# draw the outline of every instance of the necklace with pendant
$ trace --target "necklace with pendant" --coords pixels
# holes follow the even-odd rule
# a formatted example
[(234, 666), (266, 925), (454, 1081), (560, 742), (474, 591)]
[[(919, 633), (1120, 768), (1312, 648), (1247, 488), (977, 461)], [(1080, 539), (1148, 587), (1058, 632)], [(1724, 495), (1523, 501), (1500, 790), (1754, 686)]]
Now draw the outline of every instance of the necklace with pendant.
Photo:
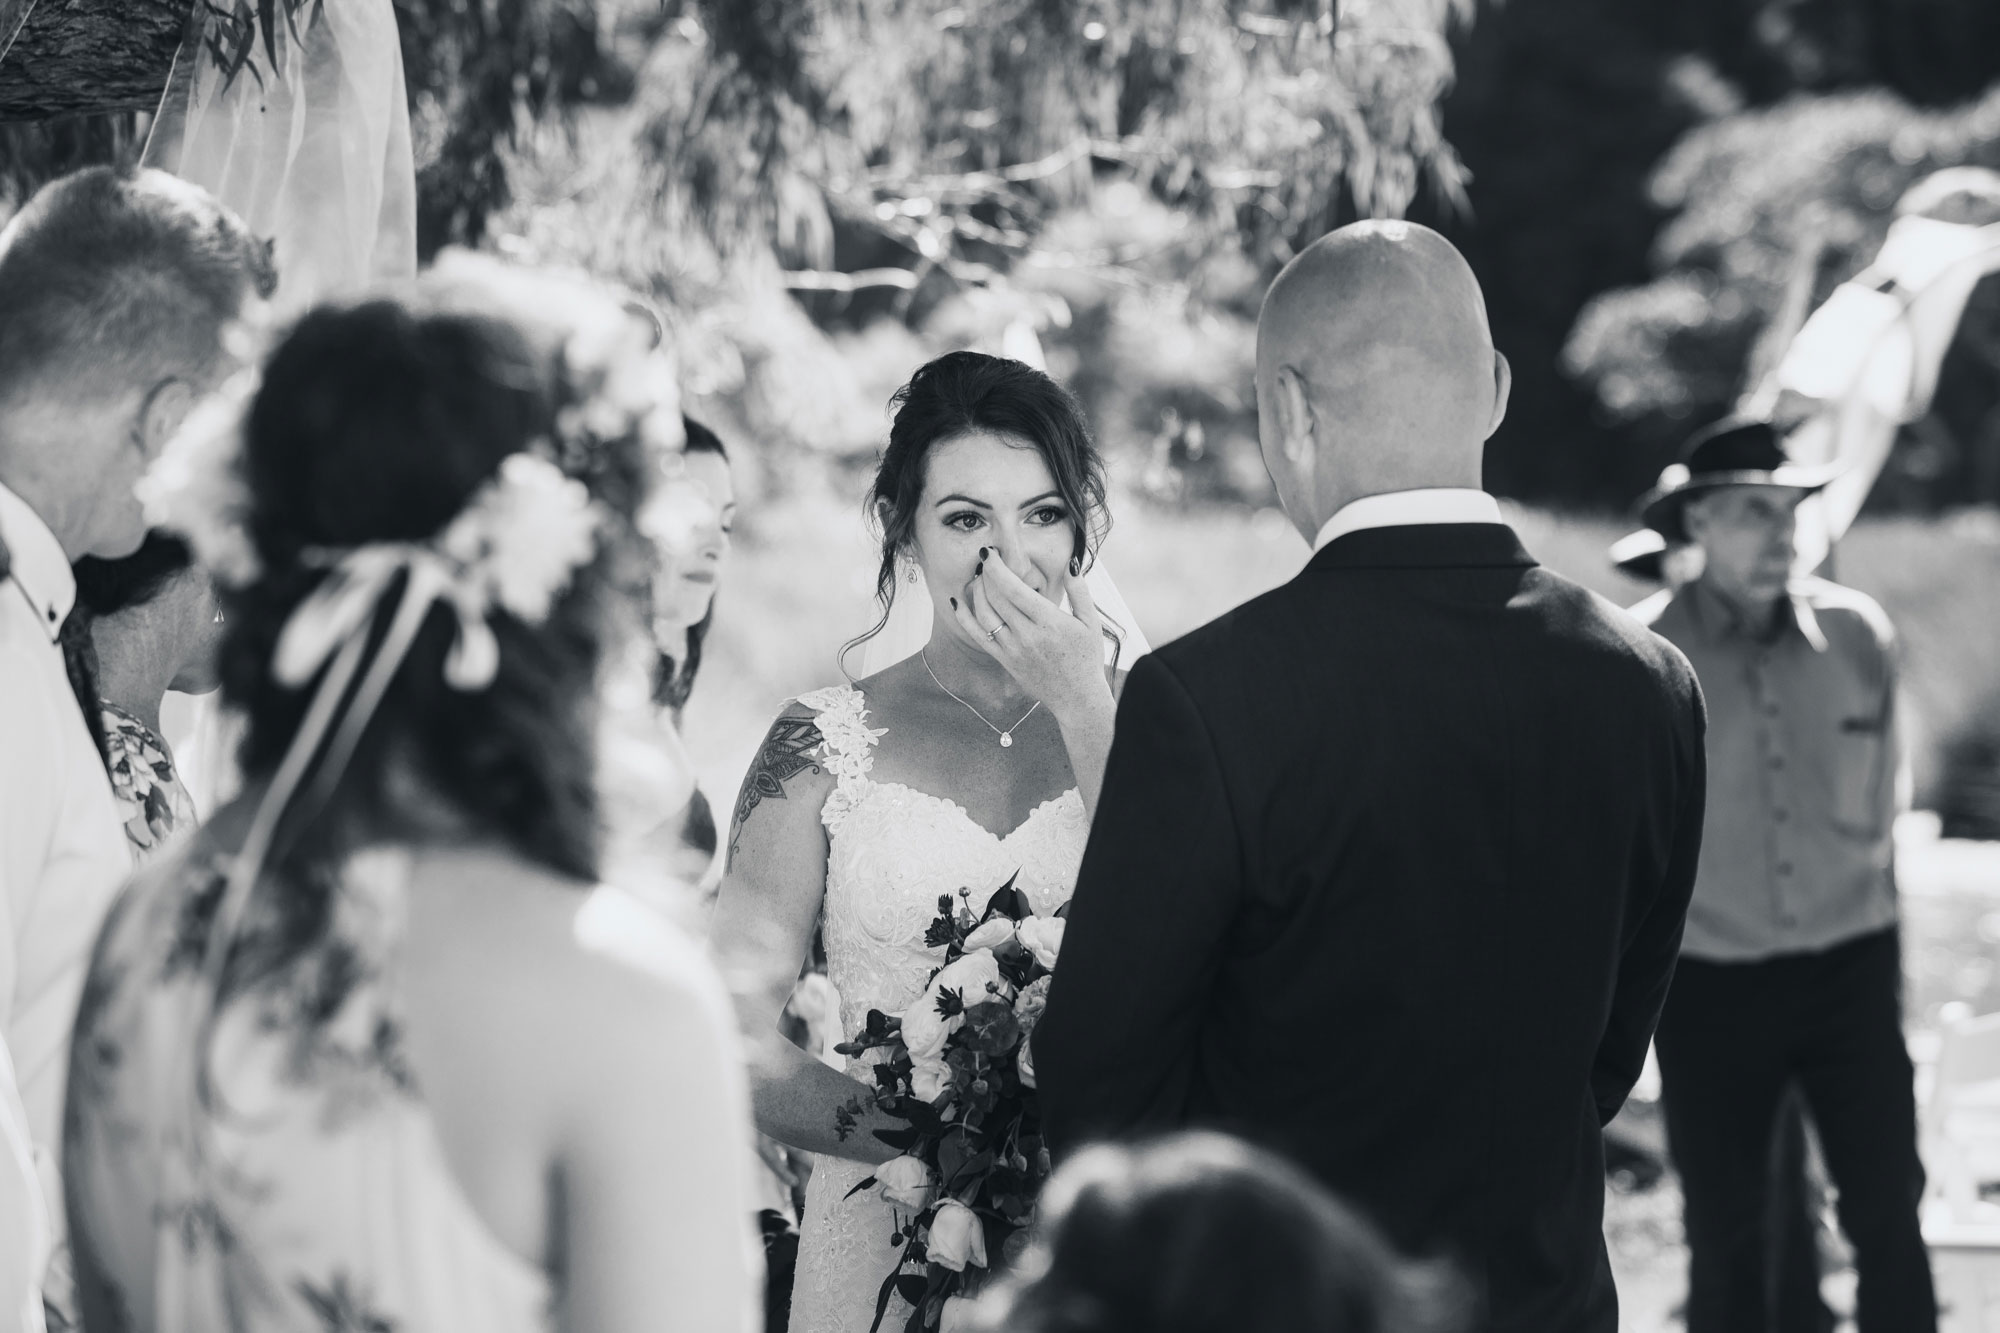
[(920, 649), (920, 657), (928, 674), (940, 690), (969, 710), (991, 730), (998, 734), (1001, 747), (1010, 748), (1014, 743), (1012, 734), (1042, 706), (1039, 700), (1011, 726), (1003, 730), (990, 721), (975, 707), (946, 687), (929, 665), (926, 653)]

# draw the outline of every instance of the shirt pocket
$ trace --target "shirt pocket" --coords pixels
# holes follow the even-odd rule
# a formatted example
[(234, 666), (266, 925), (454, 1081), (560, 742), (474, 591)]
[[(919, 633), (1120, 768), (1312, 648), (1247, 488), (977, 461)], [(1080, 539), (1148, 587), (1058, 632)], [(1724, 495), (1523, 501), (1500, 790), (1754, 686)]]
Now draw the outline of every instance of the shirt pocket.
[(1840, 830), (1856, 837), (1872, 839), (1884, 835), (1889, 821), (1887, 719), (1883, 716), (1858, 716), (1850, 714), (1841, 718), (1831, 754), (1832, 823)]

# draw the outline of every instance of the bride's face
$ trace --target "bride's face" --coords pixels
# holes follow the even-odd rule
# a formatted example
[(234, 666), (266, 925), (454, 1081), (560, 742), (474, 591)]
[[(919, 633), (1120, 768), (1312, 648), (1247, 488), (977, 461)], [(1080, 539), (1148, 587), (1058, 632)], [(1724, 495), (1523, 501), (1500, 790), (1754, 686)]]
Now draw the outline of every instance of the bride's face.
[(940, 625), (956, 626), (949, 598), (965, 603), (982, 547), (993, 549), (1015, 575), (1051, 601), (1060, 600), (1063, 581), (1073, 556), (1077, 521), (1037, 448), (1020, 437), (976, 430), (939, 443), (930, 450), (924, 488), (913, 532), (916, 560), (924, 574)]

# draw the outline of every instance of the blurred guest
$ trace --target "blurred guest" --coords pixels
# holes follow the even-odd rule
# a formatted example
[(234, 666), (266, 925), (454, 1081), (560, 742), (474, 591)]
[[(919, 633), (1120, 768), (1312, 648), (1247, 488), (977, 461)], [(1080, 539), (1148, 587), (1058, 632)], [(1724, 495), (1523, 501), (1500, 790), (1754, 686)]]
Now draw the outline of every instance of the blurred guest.
[(1103, 1145), (1079, 1152), (1052, 1178), (1043, 1197), (1043, 1225), (1013, 1284), (995, 1293), (970, 1322), (1006, 1333), (1436, 1333), (1461, 1325), (1457, 1286), (1444, 1269), (1403, 1262), (1369, 1225), (1286, 1160), (1223, 1135), (1191, 1132), (1139, 1146)]
[(135, 880), (105, 924), (79, 1014), (67, 1101), (66, 1174), (85, 1327), (188, 1333), (213, 1329), (732, 1330), (755, 1324), (757, 1257), (742, 1148), (749, 1131), (747, 1093), (722, 986), (694, 941), (625, 894), (596, 887), (600, 824), (594, 749), (613, 674), (643, 660), (655, 557), (641, 523), (682, 438), (672, 374), (616, 303), (589, 289), (458, 255), (402, 298), (320, 308), (302, 318), (262, 366), (262, 381), (180, 433), (149, 495), (224, 587), (223, 689), (246, 716), (244, 794)]
[[(1831, 1333), (1837, 1321), (1821, 1294), (1822, 1263), (1820, 1237), (1830, 1197), (1823, 1161), (1814, 1151), (1801, 1096), (1795, 1083), (1788, 1088), (1775, 1119), (1765, 1226), (1770, 1258), (1767, 1286), (1772, 1333)], [(1661, 588), (1627, 610), (1651, 624), (1686, 584), (1700, 576), (1703, 560), (1701, 548), (1681, 540), (1670, 542), (1656, 529), (1642, 528), (1613, 543), (1607, 554), (1615, 569), (1636, 582), (1659, 584)], [(1607, 1168), (1615, 1154), (1657, 1176), (1665, 1165), (1651, 1149), (1622, 1135), (1616, 1120), (1606, 1127)], [(1661, 487), (1675, 485), (1686, 465), (1676, 463), (1663, 474)]]
[(1924, 1178), (1917, 1152), (1912, 1066), (1904, 1043), (1892, 828), (1898, 806), (1897, 665), (1893, 630), (1877, 604), (1854, 590), (1793, 575), (1796, 507), (1834, 473), (1792, 465), (1770, 423), (1729, 418), (1695, 435), (1681, 468), (1644, 502), (1645, 520), (1671, 542), (1688, 541), (1704, 552), (1703, 571), (1660, 608), (1651, 623), (1692, 661), (1709, 705), (1707, 820), (1680, 962), (1656, 1036), (1671, 1154), (1681, 1175), (1690, 1259), (1689, 1333), (1764, 1329), (1771, 1289), (1766, 1217), (1773, 1132), (1788, 1086), (1796, 1082), (1817, 1128), (1859, 1274), (1857, 1321), (1861, 1333), (1915, 1333), (1936, 1327), (1936, 1301), (1917, 1214)]
[[(678, 488), (683, 497), (672, 520), (655, 599), (654, 632), (661, 649), (655, 676), (655, 699), (670, 718), (675, 746), (679, 750), (684, 711), (701, 664), (704, 643), (710, 630), (723, 559), (729, 553), (737, 509), (729, 456), (720, 438), (706, 425), (686, 417), (685, 470)], [(710, 802), (696, 785), (682, 808), (668, 817), (678, 855), (674, 868), (707, 899), (719, 884), (718, 833)]]
[(135, 553), (118, 561), (87, 557), (74, 565), (79, 608), (87, 614), (106, 767), (135, 858), (148, 859), (193, 825), (196, 813), (161, 732), (160, 711), (167, 690), (203, 695), (217, 688), (216, 655), (222, 619), (209, 575), (194, 565), (185, 541), (155, 529)]
[[(67, 1304), (56, 1158), (67, 1046), (92, 939), (131, 859), (98, 748), (68, 678), (87, 641), (78, 633), (68, 665), (60, 641), (77, 595), (72, 563), (86, 556), (124, 558), (140, 546), (147, 529), (133, 485), (191, 407), (228, 369), (220, 332), (272, 279), (265, 247), (207, 193), (163, 173), (93, 168), (48, 184), (0, 231), (0, 529), (11, 552), (11, 581), (0, 598), (0, 1021), (16, 1078), (0, 1078), (0, 1129), (25, 1123), (42, 1184), (0, 1179), (0, 1210), (47, 1207), (49, 1298), (60, 1313)], [(29, 1260), (16, 1249), (0, 1254), (0, 1309), (12, 1318)], [(20, 1235), (11, 1218), (0, 1222), (0, 1237)], [(0, 1173), (18, 1159), (0, 1152)]]

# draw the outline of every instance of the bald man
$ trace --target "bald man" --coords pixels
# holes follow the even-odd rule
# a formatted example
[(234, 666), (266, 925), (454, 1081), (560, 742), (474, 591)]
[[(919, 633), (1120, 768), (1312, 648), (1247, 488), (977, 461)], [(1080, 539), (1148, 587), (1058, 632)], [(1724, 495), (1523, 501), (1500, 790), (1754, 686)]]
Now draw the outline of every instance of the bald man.
[(1116, 737), (1046, 1016), (1033, 1037), (1049, 1138), (1061, 1153), (1088, 1139), (1196, 1124), (1230, 1130), (1285, 1152), (1367, 1213), (1407, 1252), (1452, 1260), (1481, 1305), (1474, 1327), (1496, 1333), (1616, 1333), (1616, 1301), (1602, 1233), (1602, 1131), (1638, 1077), (1674, 964), (1696, 867), (1704, 800), (1704, 706), (1687, 660), (1616, 607), (1536, 565), (1480, 486), (1483, 446), (1504, 415), (1510, 372), (1492, 346), (1479, 286), (1460, 255), (1433, 231), (1403, 223), (1366, 223), (1337, 230), (1300, 254), (1275, 281), (1260, 316), (1257, 373), (1262, 450), (1287, 514), (1316, 552), (1297, 579), (1137, 662), (1121, 699)]

